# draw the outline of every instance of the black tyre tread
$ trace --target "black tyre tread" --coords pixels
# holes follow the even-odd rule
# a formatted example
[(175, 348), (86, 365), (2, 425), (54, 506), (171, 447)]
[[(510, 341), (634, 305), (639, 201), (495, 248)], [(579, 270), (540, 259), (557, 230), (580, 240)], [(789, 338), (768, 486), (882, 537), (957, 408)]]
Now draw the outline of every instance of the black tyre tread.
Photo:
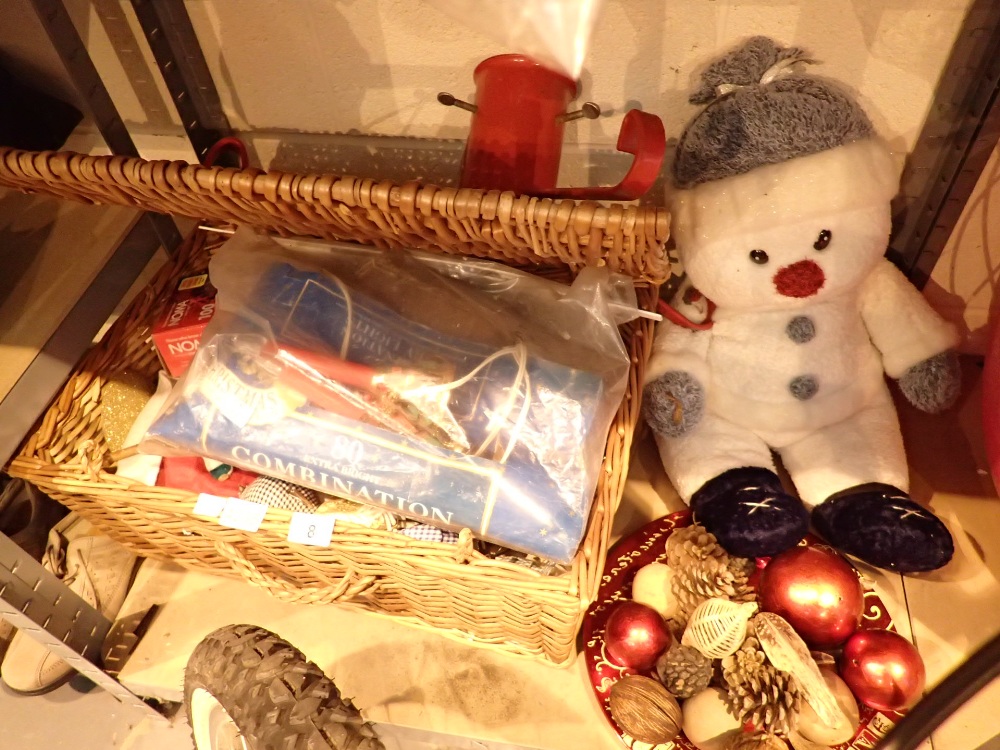
[(255, 750), (382, 750), (382, 744), (349, 699), (344, 699), (332, 681), (296, 648), (268, 630), (253, 625), (231, 625), (219, 629), (205, 637), (192, 654), (185, 672), (185, 706), (189, 709), (193, 691), (200, 687), (211, 693), (223, 706), (240, 729), (247, 743)]

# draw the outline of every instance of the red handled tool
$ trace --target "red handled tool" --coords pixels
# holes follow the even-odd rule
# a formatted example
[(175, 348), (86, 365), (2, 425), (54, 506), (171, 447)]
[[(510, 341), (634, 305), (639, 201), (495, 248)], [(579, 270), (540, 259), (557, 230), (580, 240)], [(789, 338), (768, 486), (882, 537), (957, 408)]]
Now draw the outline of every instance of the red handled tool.
[(277, 378), (279, 382), (299, 392), (319, 408), (354, 420), (370, 422), (374, 418), (381, 426), (408, 434), (452, 450), (461, 449), (446, 431), (414, 405), (379, 380), (381, 373), (373, 368), (332, 355), (320, 353), (285, 344), (270, 344), (264, 353), (274, 357), (282, 366)]

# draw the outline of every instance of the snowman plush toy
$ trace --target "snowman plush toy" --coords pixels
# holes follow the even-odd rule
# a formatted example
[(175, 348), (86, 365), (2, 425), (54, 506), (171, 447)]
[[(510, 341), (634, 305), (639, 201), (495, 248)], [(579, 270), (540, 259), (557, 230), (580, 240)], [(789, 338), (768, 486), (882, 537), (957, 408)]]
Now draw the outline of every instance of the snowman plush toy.
[[(770, 556), (799, 543), (811, 526), (834, 547), (873, 565), (898, 572), (930, 571), (945, 565), (953, 554), (953, 540), (939, 518), (907, 496), (908, 472), (898, 420), (885, 376), (896, 380), (905, 399), (931, 414), (948, 408), (958, 397), (960, 382), (956, 332), (935, 313), (900, 271), (883, 257), (890, 231), (890, 205), (899, 181), (892, 157), (859, 104), (835, 82), (797, 71), (805, 53), (757, 36), (708, 68), (691, 102), (706, 105), (680, 136), (673, 168), (673, 230), (679, 256), (690, 283), (714, 306), (710, 321), (691, 326), (665, 322), (659, 328), (644, 392), (644, 414), (655, 435), (666, 472), (697, 518), (731, 554), (748, 557)], [(782, 486), (772, 455), (777, 454), (793, 482), (797, 497)]]

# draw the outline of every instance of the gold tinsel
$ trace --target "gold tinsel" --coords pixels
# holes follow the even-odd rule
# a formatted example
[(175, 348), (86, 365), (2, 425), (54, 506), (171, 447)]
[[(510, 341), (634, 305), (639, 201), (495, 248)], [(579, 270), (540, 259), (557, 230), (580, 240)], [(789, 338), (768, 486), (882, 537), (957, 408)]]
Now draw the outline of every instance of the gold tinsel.
[(101, 405), (102, 411), (101, 424), (109, 450), (113, 453), (122, 449), (128, 433), (139, 414), (155, 391), (155, 383), (150, 378), (130, 370), (125, 370), (110, 376), (101, 389)]
[(390, 530), (396, 526), (397, 520), (395, 516), (377, 507), (363, 505), (346, 499), (324, 494), (322, 503), (315, 513), (320, 514), (329, 514), (335, 516), (338, 522), (342, 521), (373, 529)]

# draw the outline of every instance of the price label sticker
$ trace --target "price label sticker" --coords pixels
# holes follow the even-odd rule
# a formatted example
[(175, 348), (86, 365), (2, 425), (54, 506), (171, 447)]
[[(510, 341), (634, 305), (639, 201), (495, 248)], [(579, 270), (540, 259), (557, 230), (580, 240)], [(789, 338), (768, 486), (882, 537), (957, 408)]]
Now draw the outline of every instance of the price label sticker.
[(226, 502), (219, 518), (219, 524), (228, 527), (255, 533), (259, 528), (268, 510), (268, 506), (264, 504), (236, 498), (230, 498)]
[(292, 516), (287, 537), (289, 541), (307, 545), (326, 547), (330, 546), (335, 523), (335, 517), (331, 515), (323, 515), (295, 512)]
[(228, 498), (201, 493), (198, 497), (193, 512), (196, 515), (214, 518), (218, 518), (221, 514)]
[(205, 285), (208, 280), (208, 274), (199, 274), (201, 275), (190, 276), (182, 279), (177, 288), (180, 291), (198, 288)]

